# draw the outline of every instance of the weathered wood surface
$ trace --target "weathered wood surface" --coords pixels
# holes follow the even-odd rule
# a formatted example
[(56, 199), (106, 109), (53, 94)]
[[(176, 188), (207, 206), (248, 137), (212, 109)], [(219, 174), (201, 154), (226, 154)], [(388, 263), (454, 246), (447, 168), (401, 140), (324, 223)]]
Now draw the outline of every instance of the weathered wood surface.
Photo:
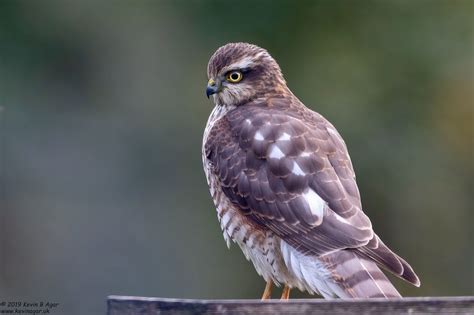
[(336, 300), (310, 299), (298, 299), (287, 301), (274, 300), (262, 302), (258, 300), (199, 300), (121, 296), (108, 296), (108, 315), (157, 314), (169, 315), (182, 314), (189, 315), (208, 314), (286, 314), (389, 314), (474, 314), (474, 296), (458, 297), (425, 297), (394, 299), (389, 300), (383, 299)]

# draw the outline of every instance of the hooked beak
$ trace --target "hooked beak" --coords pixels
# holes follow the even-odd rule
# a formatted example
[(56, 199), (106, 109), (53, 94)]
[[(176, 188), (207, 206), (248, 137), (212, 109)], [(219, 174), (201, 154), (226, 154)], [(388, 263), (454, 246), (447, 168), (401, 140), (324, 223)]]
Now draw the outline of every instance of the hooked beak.
[(208, 82), (206, 89), (206, 95), (209, 99), (210, 95), (212, 95), (218, 92), (218, 87), (216, 83), (213, 79), (210, 79)]

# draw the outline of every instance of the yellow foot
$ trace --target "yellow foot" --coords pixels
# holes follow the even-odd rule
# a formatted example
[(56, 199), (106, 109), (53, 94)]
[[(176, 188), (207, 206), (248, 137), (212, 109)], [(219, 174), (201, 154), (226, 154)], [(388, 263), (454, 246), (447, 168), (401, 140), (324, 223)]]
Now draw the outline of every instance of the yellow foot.
[(261, 300), (266, 300), (271, 298), (271, 292), (272, 282), (271, 280), (266, 282), (265, 290), (264, 291)]
[(285, 285), (282, 292), (281, 299), (282, 300), (289, 300), (289, 297), (291, 288), (289, 286)]

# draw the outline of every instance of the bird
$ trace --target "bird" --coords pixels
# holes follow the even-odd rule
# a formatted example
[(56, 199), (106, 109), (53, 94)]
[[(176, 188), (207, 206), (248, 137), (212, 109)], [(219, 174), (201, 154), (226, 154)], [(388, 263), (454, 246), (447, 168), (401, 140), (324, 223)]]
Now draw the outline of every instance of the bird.
[(281, 300), (288, 300), (291, 290), (295, 288), (328, 299), (377, 298), (401, 298), (400, 294), (384, 273), (383, 269), (418, 287), (421, 281), (408, 263), (386, 246), (374, 231), (370, 220), (363, 210), (354, 170), (345, 142), (334, 126), (320, 114), (306, 107), (289, 89), (278, 64), (268, 51), (256, 45), (239, 42), (226, 44), (215, 51), (208, 62), (206, 94), (214, 105), (204, 131), (202, 147), (203, 167), (225, 241), (230, 248), (231, 242), (236, 243), (266, 283), (261, 300), (271, 299), (272, 285), (283, 286)]

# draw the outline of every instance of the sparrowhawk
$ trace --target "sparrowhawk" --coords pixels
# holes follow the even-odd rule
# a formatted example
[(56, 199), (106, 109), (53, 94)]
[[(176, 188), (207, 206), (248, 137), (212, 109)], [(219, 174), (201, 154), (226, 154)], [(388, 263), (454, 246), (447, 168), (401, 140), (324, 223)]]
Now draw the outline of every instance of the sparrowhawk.
[(343, 298), (400, 297), (399, 293), (380, 269), (380, 267), (417, 286), (421, 283), (408, 263), (388, 248), (373, 231), (371, 221), (364, 213), (353, 167), (344, 141), (333, 125), (321, 115), (307, 108), (288, 88), (278, 64), (265, 49), (246, 43), (231, 43), (221, 47), (212, 55), (207, 68), (209, 81), (205, 92), (215, 105), (205, 128), (202, 150), (204, 169), (225, 240), (236, 242), (267, 283), (262, 299), (269, 298), (272, 284), (284, 285), (282, 299), (288, 299), (291, 287), (321, 295), (326, 298), (338, 297)]

